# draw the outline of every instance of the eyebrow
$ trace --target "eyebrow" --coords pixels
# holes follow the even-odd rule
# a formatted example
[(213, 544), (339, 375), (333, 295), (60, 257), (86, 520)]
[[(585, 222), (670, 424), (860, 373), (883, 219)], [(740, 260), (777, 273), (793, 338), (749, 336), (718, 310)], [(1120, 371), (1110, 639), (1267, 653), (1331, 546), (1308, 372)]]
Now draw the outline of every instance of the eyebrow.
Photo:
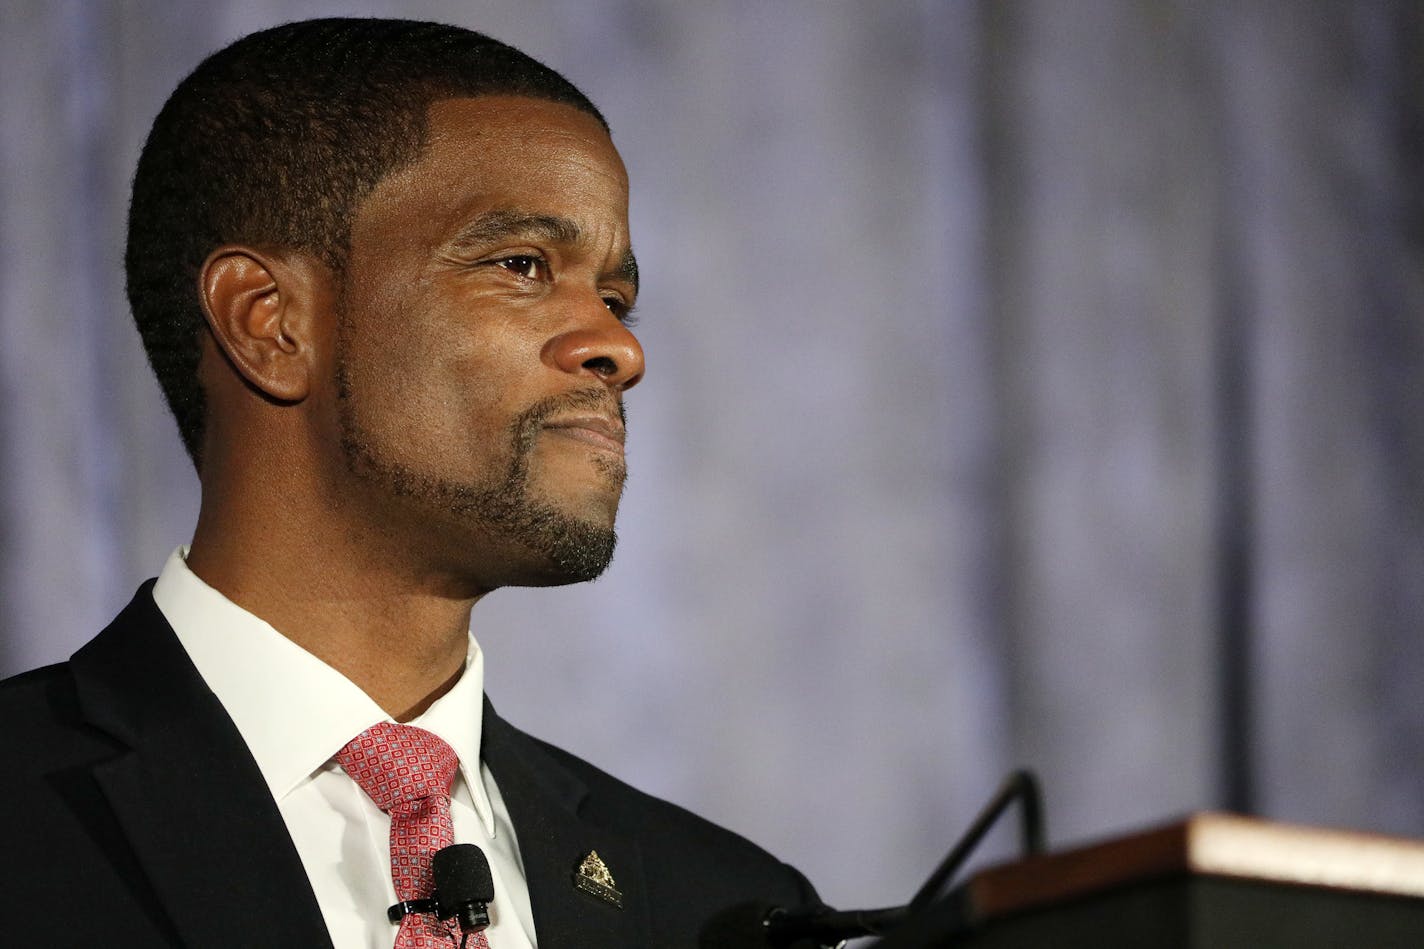
[(631, 283), (635, 292), (639, 289), (639, 271), (637, 261), (630, 247), (624, 254), (618, 267), (613, 271), (613, 275), (617, 276)]
[[(584, 232), (577, 222), (569, 218), (510, 209), (495, 209), (481, 214), (458, 231), (453, 242), (457, 247), (480, 247), (513, 237), (522, 236), (564, 244), (578, 244), (583, 241)], [(624, 254), (618, 265), (606, 275), (629, 281), (637, 291), (639, 284), (639, 268), (633, 252), (630, 248)]]

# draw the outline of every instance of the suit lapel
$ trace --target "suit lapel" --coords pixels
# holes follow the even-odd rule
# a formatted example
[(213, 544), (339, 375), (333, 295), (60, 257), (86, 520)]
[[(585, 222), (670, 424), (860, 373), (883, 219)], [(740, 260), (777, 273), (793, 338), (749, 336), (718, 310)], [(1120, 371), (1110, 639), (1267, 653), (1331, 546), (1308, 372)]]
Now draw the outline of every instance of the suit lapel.
[(330, 947), (329, 936), (299, 858), (257, 766), (228, 715), (203, 682), (151, 598), (151, 584), (144, 587), (113, 623), (74, 657), (71, 664), (85, 717), (126, 745), (128, 750), (94, 767), (94, 775), (153, 888), (186, 944), (228, 949), (254, 945)]
[[(501, 720), (485, 702), (481, 754), (495, 778), (515, 826), (532, 905), (539, 949), (623, 949), (650, 944), (641, 854), (636, 842), (579, 817), (588, 794), (587, 788), (539, 748), (536, 743)], [(621, 908), (597, 887), (578, 886), (579, 867), (595, 852), (618, 890)]]

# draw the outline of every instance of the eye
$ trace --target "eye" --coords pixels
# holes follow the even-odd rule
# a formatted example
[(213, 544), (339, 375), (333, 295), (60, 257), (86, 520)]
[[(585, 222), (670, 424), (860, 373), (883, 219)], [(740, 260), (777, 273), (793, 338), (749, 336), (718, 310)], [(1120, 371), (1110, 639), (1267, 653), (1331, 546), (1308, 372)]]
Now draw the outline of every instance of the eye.
[(633, 307), (617, 296), (605, 296), (602, 301), (612, 314), (625, 326), (631, 327), (638, 322)]
[(546, 261), (540, 256), (529, 254), (521, 254), (498, 259), (491, 262), (496, 265), (527, 279), (541, 279), (547, 276), (548, 267)]

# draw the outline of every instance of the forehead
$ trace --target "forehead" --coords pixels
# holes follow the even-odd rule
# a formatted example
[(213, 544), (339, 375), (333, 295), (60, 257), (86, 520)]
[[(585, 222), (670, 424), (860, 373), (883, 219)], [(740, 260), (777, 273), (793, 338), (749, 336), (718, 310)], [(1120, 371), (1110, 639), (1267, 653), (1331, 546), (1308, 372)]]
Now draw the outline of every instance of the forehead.
[(628, 185), (626, 170), (606, 131), (595, 118), (569, 105), (521, 96), (483, 96), (439, 100), (430, 106), (425, 147), (416, 160), (385, 177), (359, 207), (353, 221), (353, 243), (386, 225), (425, 231), (457, 227), (472, 216), (498, 207), (564, 216), (598, 231), (612, 226), (626, 232)]

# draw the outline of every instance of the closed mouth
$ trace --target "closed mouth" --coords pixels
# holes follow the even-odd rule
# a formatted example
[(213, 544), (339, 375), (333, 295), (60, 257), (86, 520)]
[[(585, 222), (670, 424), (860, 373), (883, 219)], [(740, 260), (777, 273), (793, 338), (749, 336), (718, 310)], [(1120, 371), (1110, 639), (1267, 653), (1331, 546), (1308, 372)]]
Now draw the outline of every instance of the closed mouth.
[(623, 454), (626, 437), (625, 429), (618, 420), (599, 415), (590, 415), (557, 419), (544, 423), (542, 427), (551, 433), (583, 442), (597, 449)]

